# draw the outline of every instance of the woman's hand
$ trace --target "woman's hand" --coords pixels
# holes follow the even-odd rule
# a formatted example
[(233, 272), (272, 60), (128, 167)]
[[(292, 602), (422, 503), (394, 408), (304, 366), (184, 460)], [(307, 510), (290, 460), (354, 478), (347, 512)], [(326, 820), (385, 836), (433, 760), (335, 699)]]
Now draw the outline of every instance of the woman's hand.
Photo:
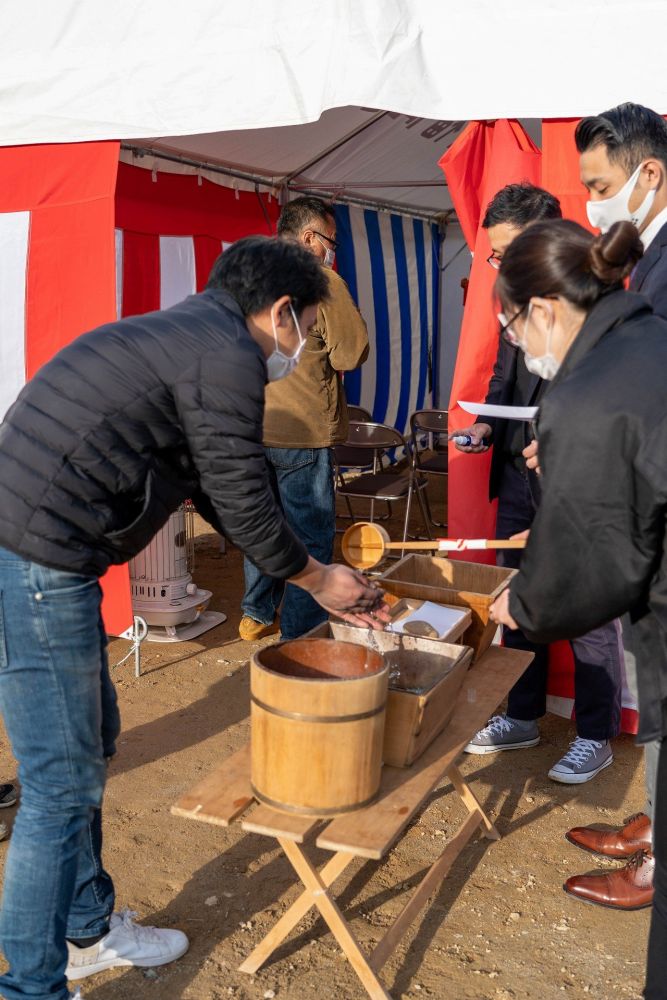
[(505, 625), (512, 629), (516, 629), (519, 627), (510, 614), (509, 609), (509, 599), (510, 591), (507, 587), (498, 597), (490, 607), (490, 617), (492, 621), (500, 625)]
[(539, 465), (538, 448), (538, 441), (535, 439), (521, 452), (526, 461), (526, 465), (528, 469), (533, 470), (539, 475), (542, 473)]

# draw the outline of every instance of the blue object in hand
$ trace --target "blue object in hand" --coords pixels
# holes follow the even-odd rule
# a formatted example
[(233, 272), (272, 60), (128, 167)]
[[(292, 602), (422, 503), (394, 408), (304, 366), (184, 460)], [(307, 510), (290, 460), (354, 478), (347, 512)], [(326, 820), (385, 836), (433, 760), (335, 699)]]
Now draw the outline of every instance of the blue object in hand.
[(467, 435), (460, 435), (454, 436), (452, 440), (456, 445), (464, 447), (473, 446), (479, 443), (475, 441), (471, 435), (465, 434)]

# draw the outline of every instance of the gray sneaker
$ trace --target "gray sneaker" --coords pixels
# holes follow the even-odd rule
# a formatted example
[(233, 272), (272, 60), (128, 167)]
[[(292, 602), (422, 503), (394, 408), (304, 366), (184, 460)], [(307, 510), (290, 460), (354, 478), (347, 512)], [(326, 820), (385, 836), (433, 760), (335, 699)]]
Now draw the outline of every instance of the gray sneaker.
[(499, 751), (532, 747), (538, 744), (540, 740), (538, 727), (536, 722), (525, 722), (509, 718), (504, 715), (493, 716), (486, 727), (479, 731), (464, 749), (464, 752), (482, 755)]
[(558, 782), (569, 784), (579, 784), (590, 780), (613, 762), (613, 755), (609, 741), (598, 741), (585, 739), (578, 737), (571, 743), (569, 751), (554, 765), (548, 773), (549, 778)]

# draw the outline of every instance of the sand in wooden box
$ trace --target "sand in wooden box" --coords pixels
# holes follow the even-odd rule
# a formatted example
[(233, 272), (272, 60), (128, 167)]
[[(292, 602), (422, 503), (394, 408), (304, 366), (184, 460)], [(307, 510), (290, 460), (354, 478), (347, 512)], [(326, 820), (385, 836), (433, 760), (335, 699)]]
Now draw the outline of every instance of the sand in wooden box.
[(315, 638), (304, 638), (271, 645), (255, 653), (251, 660), (251, 784), (257, 799), (278, 810), (325, 817), (351, 811), (367, 805), (379, 791), (387, 693), (388, 669), (379, 651), (349, 642)]
[(381, 652), (389, 669), (389, 684), (382, 756), (385, 764), (402, 767), (411, 765), (446, 726), (452, 716), (459, 691), (472, 660), (472, 651), (467, 648), (438, 640), (429, 640), (410, 636), (364, 629), (331, 620), (312, 631), (309, 635), (342, 640), (359, 644)]
[(418, 598), (442, 604), (471, 608), (472, 616), (471, 623), (460, 642), (472, 648), (475, 660), (490, 646), (497, 627), (489, 618), (489, 608), (517, 571), (513, 569), (422, 555), (408, 555), (387, 570), (380, 578), (380, 585), (390, 593), (400, 597)]

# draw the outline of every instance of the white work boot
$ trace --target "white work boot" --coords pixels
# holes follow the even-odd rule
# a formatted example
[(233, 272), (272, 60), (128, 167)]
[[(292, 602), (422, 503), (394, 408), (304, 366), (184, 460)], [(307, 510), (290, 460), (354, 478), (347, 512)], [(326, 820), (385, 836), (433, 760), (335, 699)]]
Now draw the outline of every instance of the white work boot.
[(150, 967), (164, 965), (182, 957), (190, 946), (185, 934), (178, 930), (153, 928), (136, 924), (133, 919), (138, 914), (126, 909), (110, 917), (110, 931), (93, 945), (83, 948), (68, 942), (69, 959), (65, 975), (70, 980), (78, 980), (110, 968), (125, 966)]

